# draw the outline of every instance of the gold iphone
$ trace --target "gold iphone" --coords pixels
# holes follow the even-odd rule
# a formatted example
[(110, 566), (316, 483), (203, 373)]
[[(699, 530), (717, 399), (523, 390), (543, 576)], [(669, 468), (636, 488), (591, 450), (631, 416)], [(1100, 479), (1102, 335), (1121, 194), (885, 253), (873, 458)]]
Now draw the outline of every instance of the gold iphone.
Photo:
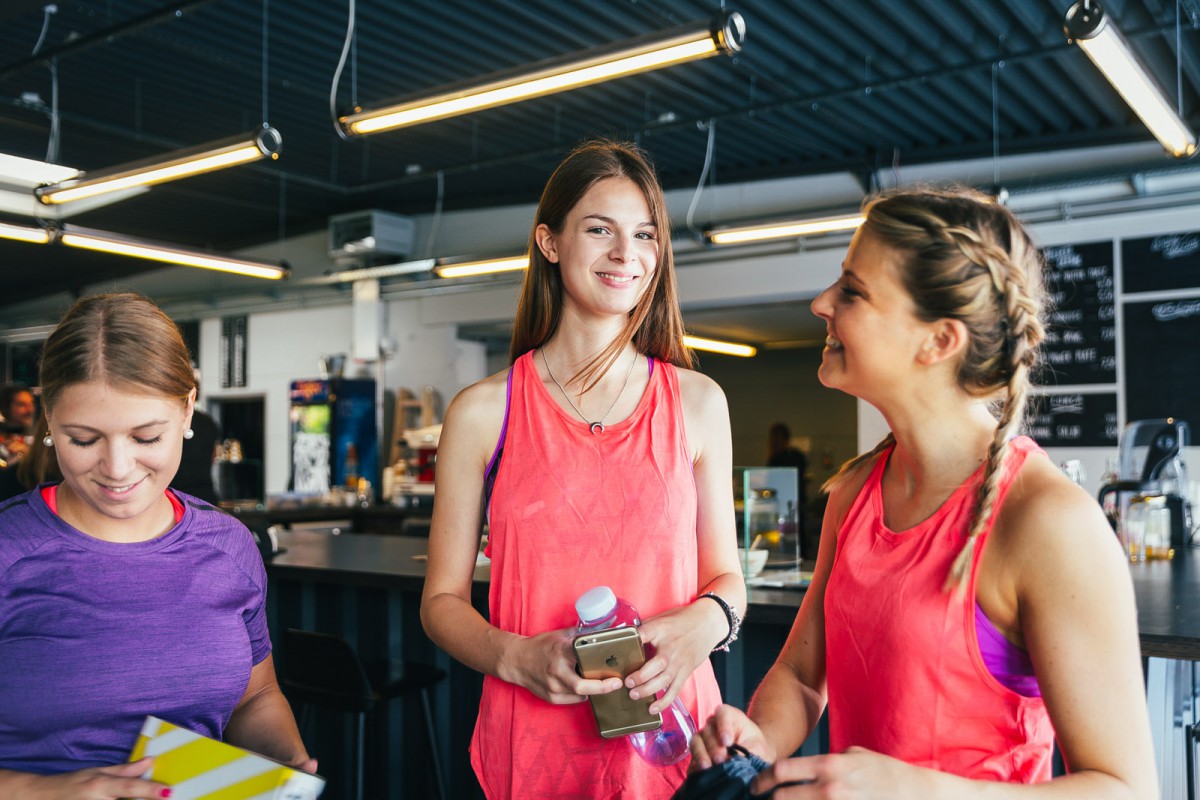
[[(582, 634), (575, 638), (574, 645), (581, 677), (592, 679), (623, 678), (641, 667), (645, 661), (645, 654), (636, 628), (624, 627)], [(608, 738), (656, 729), (662, 726), (662, 715), (649, 713), (649, 705), (656, 699), (652, 696), (635, 700), (631, 699), (627, 688), (623, 687), (613, 692), (589, 697), (601, 737)]]

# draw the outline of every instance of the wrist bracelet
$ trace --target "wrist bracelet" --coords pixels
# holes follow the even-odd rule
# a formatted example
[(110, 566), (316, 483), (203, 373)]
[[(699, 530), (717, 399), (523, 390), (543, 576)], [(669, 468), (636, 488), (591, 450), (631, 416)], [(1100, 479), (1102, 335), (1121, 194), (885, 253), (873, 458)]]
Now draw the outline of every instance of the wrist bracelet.
[(713, 652), (719, 651), (728, 652), (730, 645), (738, 639), (741, 626), (741, 619), (736, 610), (720, 596), (712, 592), (705, 592), (699, 596), (705, 598), (710, 598), (718, 604), (727, 618), (729, 629), (727, 636), (713, 648)]

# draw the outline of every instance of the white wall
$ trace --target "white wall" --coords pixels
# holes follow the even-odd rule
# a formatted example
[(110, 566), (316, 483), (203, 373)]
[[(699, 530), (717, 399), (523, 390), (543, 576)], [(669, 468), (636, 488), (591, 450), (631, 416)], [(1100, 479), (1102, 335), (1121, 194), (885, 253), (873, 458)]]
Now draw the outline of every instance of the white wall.
[[(264, 312), (248, 315), (246, 383), (245, 388), (222, 388), (219, 384), (219, 343), (221, 323), (219, 318), (207, 319), (201, 322), (202, 395), (210, 400), (243, 397), (262, 397), (264, 402), (264, 479), (267, 492), (276, 493), (286, 490), (289, 474), (288, 394), (291, 380), (319, 377), (319, 357), (324, 354), (350, 352), (352, 330), (351, 309), (348, 301), (344, 306), (277, 312)], [(354, 374), (353, 366), (347, 365), (347, 376)]]

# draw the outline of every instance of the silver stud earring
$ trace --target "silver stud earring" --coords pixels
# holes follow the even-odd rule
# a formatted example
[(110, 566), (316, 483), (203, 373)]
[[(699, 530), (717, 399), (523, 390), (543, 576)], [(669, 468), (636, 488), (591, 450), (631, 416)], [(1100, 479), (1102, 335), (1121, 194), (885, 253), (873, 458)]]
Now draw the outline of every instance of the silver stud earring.
[(53, 440), (51, 435), (48, 434), (43, 437), (42, 442), (45, 447), (50, 448), (54, 446)]
[(190, 427), (184, 431), (183, 435), (184, 439), (188, 439), (188, 440), (192, 439), (194, 435), (194, 432)]

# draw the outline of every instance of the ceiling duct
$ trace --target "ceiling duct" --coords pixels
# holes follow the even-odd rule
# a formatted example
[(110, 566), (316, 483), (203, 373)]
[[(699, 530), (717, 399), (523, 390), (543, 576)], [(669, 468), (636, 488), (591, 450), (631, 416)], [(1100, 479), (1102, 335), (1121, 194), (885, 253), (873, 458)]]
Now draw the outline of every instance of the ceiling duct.
[(328, 254), (339, 268), (363, 268), (407, 257), (413, 250), (416, 226), (411, 217), (375, 209), (332, 216), (328, 222)]

